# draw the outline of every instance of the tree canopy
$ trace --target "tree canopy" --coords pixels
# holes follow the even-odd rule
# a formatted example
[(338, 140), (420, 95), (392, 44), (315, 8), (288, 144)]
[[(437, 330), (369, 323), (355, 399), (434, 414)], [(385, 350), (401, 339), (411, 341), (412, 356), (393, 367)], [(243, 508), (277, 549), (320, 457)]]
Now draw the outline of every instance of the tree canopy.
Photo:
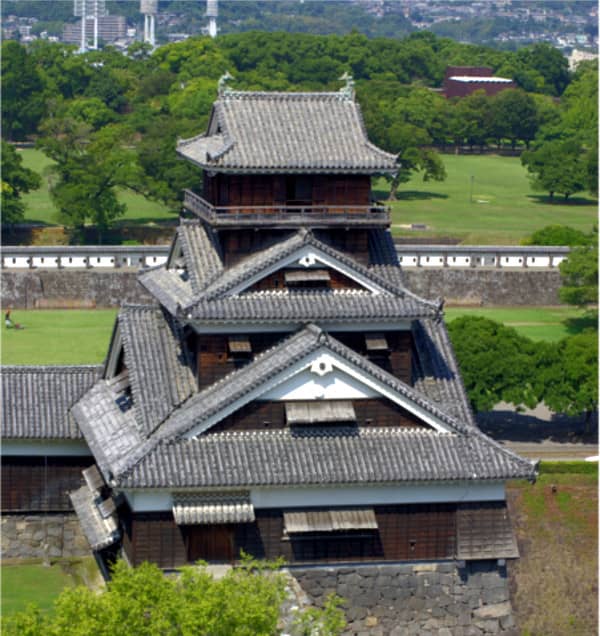
[(22, 165), (22, 158), (11, 144), (2, 141), (1, 176), (1, 194), (2, 224), (11, 225), (22, 221), (24, 217), (25, 205), (21, 198), (22, 194), (38, 188), (41, 184), (41, 180), (38, 174)]
[[(241, 565), (228, 571), (225, 576), (216, 580), (203, 565), (182, 568), (177, 577), (167, 576), (155, 565), (145, 563), (136, 568), (130, 568), (123, 562), (117, 562), (106, 590), (99, 594), (85, 587), (67, 588), (58, 596), (53, 613), (43, 613), (33, 607), (23, 612), (4, 618), (2, 622), (3, 632), (6, 636), (89, 636), (113, 636), (120, 634), (131, 636), (161, 635), (166, 636), (267, 636), (279, 633), (280, 608), (286, 594), (286, 583), (282, 574), (275, 569), (280, 563), (267, 564), (245, 559)], [(300, 636), (309, 633), (324, 636), (337, 636), (345, 626), (345, 620), (336, 600), (331, 598), (322, 611), (313, 607), (305, 617), (299, 610), (291, 633)]]

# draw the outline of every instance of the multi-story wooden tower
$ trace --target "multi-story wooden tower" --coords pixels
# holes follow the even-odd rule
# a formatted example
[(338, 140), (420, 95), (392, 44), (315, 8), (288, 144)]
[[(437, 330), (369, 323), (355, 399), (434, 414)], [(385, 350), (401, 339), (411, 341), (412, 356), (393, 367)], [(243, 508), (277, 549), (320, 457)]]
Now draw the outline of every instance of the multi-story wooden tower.
[(119, 546), (131, 564), (151, 560), (168, 569), (197, 560), (234, 562), (242, 550), (258, 557), (284, 557), (290, 564), (365, 561), (498, 559), (517, 556), (506, 511), (504, 481), (535, 476), (534, 466), (481, 434), (474, 421), (444, 324), (441, 303), (421, 299), (405, 288), (389, 229), (389, 212), (371, 200), (371, 176), (396, 170), (396, 158), (369, 143), (349, 77), (345, 89), (328, 93), (233, 92), (222, 79), (206, 134), (178, 143), (178, 154), (203, 169), (197, 190), (186, 192), (184, 205), (194, 218), (181, 221), (166, 265), (140, 273), (139, 281), (157, 299), (154, 306), (124, 306), (119, 313), (102, 377), (70, 409), (98, 465), (85, 471), (86, 482), (71, 498), (92, 547), (99, 552)]

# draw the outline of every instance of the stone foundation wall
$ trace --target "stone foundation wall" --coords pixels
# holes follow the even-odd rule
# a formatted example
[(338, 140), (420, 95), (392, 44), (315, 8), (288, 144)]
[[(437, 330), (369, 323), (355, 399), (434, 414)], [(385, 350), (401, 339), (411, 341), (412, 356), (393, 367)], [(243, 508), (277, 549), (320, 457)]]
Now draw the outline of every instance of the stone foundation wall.
[(505, 305), (509, 306), (522, 305), (560, 305), (558, 294), (560, 286), (560, 272), (556, 269), (518, 269), (513, 270), (468, 268), (462, 269), (429, 269), (423, 268), (413, 269), (405, 268), (403, 272), (406, 285), (411, 291), (425, 298), (431, 299), (441, 297), (446, 299), (446, 304), (479, 305)]
[(510, 602), (506, 568), (498, 566), (496, 561), (468, 562), (464, 568), (458, 568), (455, 563), (388, 564), (330, 568), (290, 568), (291, 573), (312, 603), (320, 607), (329, 593), (333, 592), (345, 599), (343, 606), (348, 620), (347, 635), (360, 636), (481, 636), (489, 634), (500, 634), (504, 636), (517, 636)]
[[(16, 309), (51, 308), (64, 308), (117, 307), (124, 303), (152, 303), (152, 298), (136, 280), (137, 272), (133, 269), (123, 269), (118, 271), (76, 270), (36, 270), (2, 271), (2, 305)], [(420, 268), (404, 270), (406, 285), (412, 291), (426, 298), (445, 297), (447, 304), (484, 305), (559, 305), (558, 291), (560, 284), (560, 275), (557, 269), (534, 270), (530, 269), (514, 270), (469, 268), (461, 269), (435, 269)]]
[(1, 521), (1, 555), (3, 559), (12, 559), (71, 557), (87, 556), (91, 554), (91, 549), (81, 530), (78, 519), (74, 513), (58, 514), (9, 514), (3, 513)]

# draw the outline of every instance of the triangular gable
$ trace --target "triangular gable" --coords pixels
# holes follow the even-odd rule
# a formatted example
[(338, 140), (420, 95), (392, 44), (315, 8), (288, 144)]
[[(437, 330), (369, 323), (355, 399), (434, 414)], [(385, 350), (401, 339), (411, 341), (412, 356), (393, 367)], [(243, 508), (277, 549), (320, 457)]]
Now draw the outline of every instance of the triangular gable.
[(312, 232), (303, 229), (286, 239), (242, 261), (226, 271), (212, 284), (203, 291), (202, 298), (208, 300), (239, 295), (249, 290), (256, 284), (275, 273), (290, 268), (302, 270), (319, 269), (332, 270), (354, 282), (366, 292), (373, 294), (389, 294), (404, 296), (407, 291), (346, 255), (315, 238)]
[[(467, 429), (462, 424), (450, 418), (424, 396), (406, 384), (331, 337), (314, 325), (309, 325), (288, 339), (257, 357), (254, 361), (245, 367), (228, 375), (219, 382), (191, 398), (167, 420), (158, 432), (161, 438), (192, 437), (199, 435), (238, 409), (252, 401), (272, 397), (286, 399), (294, 385), (303, 386), (306, 373), (314, 373), (315, 380), (310, 385), (315, 391), (307, 399), (333, 399), (337, 396), (361, 395), (367, 397), (380, 395), (400, 405), (440, 432), (456, 432)], [(276, 391), (284, 391), (280, 397), (276, 396)]]

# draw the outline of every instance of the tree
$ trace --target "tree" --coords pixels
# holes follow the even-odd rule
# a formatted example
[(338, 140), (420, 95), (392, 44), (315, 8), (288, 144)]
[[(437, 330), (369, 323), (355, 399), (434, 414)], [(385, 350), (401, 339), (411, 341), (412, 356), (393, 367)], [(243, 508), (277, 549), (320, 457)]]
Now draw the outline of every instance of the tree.
[(574, 193), (584, 190), (588, 181), (587, 167), (584, 158), (584, 151), (579, 141), (575, 139), (561, 140), (558, 139), (544, 142), (533, 150), (522, 153), (521, 162), (528, 170), (533, 188), (548, 192), (551, 200), (555, 193), (563, 194), (565, 199)]
[(14, 40), (9, 40), (2, 43), (2, 60), (1, 64), (2, 82), (2, 136), (9, 140), (23, 140), (36, 131), (37, 126), (44, 114), (44, 100), (42, 94), (44, 86), (35, 64), (25, 48)]
[(535, 137), (538, 127), (536, 100), (522, 90), (509, 89), (500, 92), (491, 99), (491, 111), (498, 137), (509, 138), (514, 149), (518, 140), (524, 141), (527, 147)]
[[(100, 595), (84, 587), (70, 588), (63, 591), (56, 602), (53, 613), (41, 614), (35, 607), (3, 619), (3, 633), (7, 636), (31, 636), (44, 633), (53, 636), (113, 636), (120, 633), (129, 636), (146, 636), (150, 634), (193, 636), (197, 635), (228, 636), (275, 635), (278, 631), (280, 608), (286, 594), (285, 577), (275, 569), (282, 563), (267, 564), (245, 559), (241, 565), (232, 569), (221, 579), (215, 580), (203, 565), (181, 568), (179, 577), (166, 577), (157, 566), (147, 563), (131, 570), (122, 561), (116, 564), (106, 590)], [(340, 602), (332, 596), (321, 611), (313, 608), (305, 622), (300, 616), (297, 624), (303, 626), (310, 624), (314, 629), (309, 633), (336, 636), (345, 626), (342, 613), (337, 606)]]
[(476, 411), (491, 410), (500, 400), (533, 408), (539, 400), (535, 375), (536, 363), (536, 347), (532, 341), (518, 334), (514, 329), (488, 319), (479, 317), (461, 317), (449, 323), (448, 328), (471, 404)]
[(122, 187), (135, 187), (142, 180), (136, 154), (131, 145), (131, 133), (121, 125), (108, 125), (96, 132), (91, 132), (91, 126), (70, 118), (48, 120), (42, 129), (46, 135), (38, 141), (38, 146), (56, 162), (50, 169), (54, 179), (50, 187), (51, 196), (59, 211), (59, 217), (69, 227), (81, 231), (86, 222), (90, 221), (97, 226), (100, 241), (103, 231), (126, 212), (126, 206), (119, 202), (117, 188)]
[(39, 174), (22, 166), (22, 158), (11, 144), (2, 141), (1, 177), (2, 175), (1, 190), (2, 224), (11, 225), (22, 221), (24, 217), (25, 205), (21, 198), (23, 194), (40, 187), (41, 181)]
[(592, 413), (598, 409), (598, 338), (597, 331), (591, 330), (564, 339), (556, 344), (545, 344), (540, 347), (537, 377), (539, 396), (551, 410), (572, 416), (585, 414), (588, 428)]
[(528, 238), (523, 241), (522, 245), (555, 246), (565, 246), (590, 245), (590, 235), (569, 226), (559, 225), (549, 225), (535, 232)]
[(559, 291), (559, 296), (562, 302), (583, 307), (598, 304), (598, 231), (597, 226), (592, 234), (588, 245), (577, 246), (572, 249), (567, 259), (559, 265), (562, 285)]

